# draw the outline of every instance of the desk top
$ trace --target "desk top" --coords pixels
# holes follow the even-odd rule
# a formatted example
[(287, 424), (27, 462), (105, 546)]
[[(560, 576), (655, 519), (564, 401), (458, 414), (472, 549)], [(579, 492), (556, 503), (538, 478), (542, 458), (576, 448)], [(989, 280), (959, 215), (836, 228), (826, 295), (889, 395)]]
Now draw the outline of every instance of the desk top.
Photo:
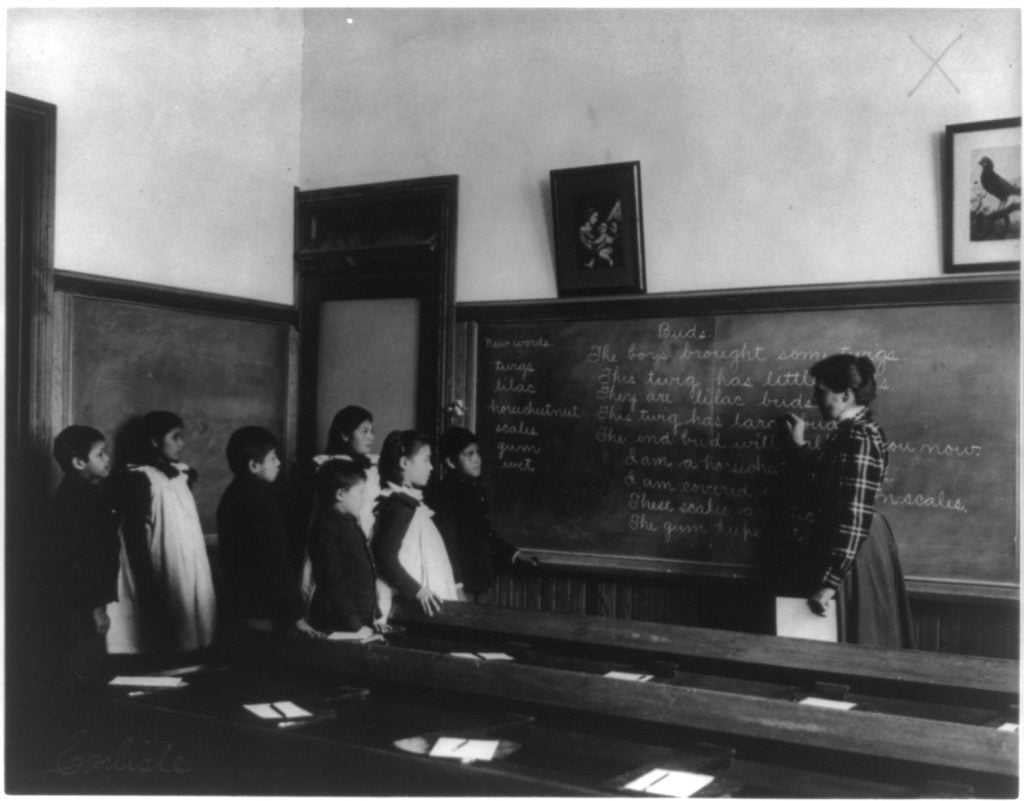
[(757, 634), (582, 615), (531, 612), (460, 602), (446, 602), (442, 611), (431, 620), (405, 611), (407, 621), (435, 626), (476, 629), (502, 633), (508, 636), (570, 641), (584, 645), (624, 648), (664, 657), (686, 657), (819, 674), (837, 680), (864, 679), (950, 690), (960, 690), (999, 694), (1016, 699), (1021, 681), (1018, 661), (908, 650), (892, 650), (840, 643), (829, 643)]
[(620, 681), (606, 677), (502, 661), (484, 662), (390, 646), (364, 645), (297, 639), (282, 653), (268, 649), (260, 659), (291, 671), (329, 673), (351, 680), (387, 683), (515, 701), (525, 707), (536, 705), (677, 728), (814, 749), (826, 749), (860, 758), (900, 761), (939, 770), (952, 769), (1004, 776), (1017, 776), (1017, 735), (985, 727), (870, 712), (839, 712), (778, 700), (668, 684)]

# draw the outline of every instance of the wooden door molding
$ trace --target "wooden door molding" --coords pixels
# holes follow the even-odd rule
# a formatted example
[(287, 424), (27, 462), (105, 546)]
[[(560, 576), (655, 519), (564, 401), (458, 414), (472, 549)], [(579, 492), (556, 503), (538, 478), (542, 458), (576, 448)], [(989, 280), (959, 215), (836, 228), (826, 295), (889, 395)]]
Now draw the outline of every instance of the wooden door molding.
[(7, 92), (6, 151), (6, 223), (7, 295), (5, 540), (8, 656), (7, 675), (39, 675), (55, 663), (52, 650), (54, 625), (47, 602), (47, 578), (53, 575), (45, 523), (49, 497), (58, 472), (51, 456), (52, 413), (55, 360), (53, 306), (53, 264), (56, 133), (56, 106)]
[(300, 334), (298, 456), (303, 464), (316, 452), (316, 432), (320, 307), (324, 301), (400, 298), (416, 298), (420, 304), (418, 372), (417, 427), (429, 435), (441, 432), (446, 393), (454, 363), (455, 254), (458, 176), (435, 177), (299, 192), (295, 195), (295, 251), (296, 289)]
[(7, 158), (6, 181), (7, 203), (7, 415), (6, 424), (8, 477), (31, 472), (45, 484), (49, 473), (50, 405), (53, 365), (52, 309), (56, 132), (56, 106), (9, 92), (7, 96)]

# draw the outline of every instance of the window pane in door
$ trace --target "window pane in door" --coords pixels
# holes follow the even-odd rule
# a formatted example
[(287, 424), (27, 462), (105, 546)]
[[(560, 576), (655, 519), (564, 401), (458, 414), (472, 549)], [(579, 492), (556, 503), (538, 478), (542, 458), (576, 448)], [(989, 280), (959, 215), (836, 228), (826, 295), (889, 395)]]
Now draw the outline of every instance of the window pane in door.
[(417, 298), (388, 298), (365, 300), (335, 300), (324, 302), (320, 308), (316, 452), (322, 452), (333, 415), (342, 407), (353, 404), (365, 407), (373, 414), (376, 437), (374, 452), (378, 452), (385, 436), (390, 430), (414, 428), (417, 417), (416, 403), (418, 371), (420, 304)]

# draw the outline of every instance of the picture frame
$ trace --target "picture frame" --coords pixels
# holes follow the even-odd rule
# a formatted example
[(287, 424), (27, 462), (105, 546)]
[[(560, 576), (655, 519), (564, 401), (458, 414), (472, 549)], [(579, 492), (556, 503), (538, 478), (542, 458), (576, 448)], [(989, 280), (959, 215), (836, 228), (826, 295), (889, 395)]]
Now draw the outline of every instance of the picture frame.
[(945, 134), (944, 209), (944, 271), (948, 273), (1020, 270), (1021, 117), (946, 126)]
[(640, 166), (639, 160), (604, 165), (559, 169), (550, 171), (556, 278), (559, 297), (616, 294), (636, 294), (646, 292), (642, 216)]

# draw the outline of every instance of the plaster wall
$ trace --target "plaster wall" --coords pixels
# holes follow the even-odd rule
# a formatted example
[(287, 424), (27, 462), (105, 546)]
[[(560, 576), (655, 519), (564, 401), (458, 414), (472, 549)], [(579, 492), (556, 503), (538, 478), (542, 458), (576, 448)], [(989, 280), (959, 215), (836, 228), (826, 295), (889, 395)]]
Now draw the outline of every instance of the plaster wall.
[(12, 9), (8, 11), (7, 89), (58, 106), (54, 265), (60, 269), (282, 303), (292, 303), (292, 191), (298, 180), (303, 19), (301, 10), (263, 9), (105, 9)]
[(945, 125), (1020, 115), (1020, 13), (1016, 10), (850, 10), (405, 9), (306, 10), (301, 186), (309, 189), (441, 174), (460, 175), (457, 297), (460, 301), (555, 297), (548, 174), (550, 169), (635, 160), (640, 161), (649, 292), (932, 277), (942, 273), (941, 146)]
[(56, 267), (281, 303), (292, 303), (292, 191), (445, 174), (460, 175), (457, 300), (553, 298), (555, 290), (548, 174), (550, 169), (635, 160), (641, 162), (649, 292), (934, 277), (942, 271), (941, 146), (945, 125), (1020, 115), (1020, 12), (1016, 10), (782, 9), (177, 9), (9, 9), (7, 89), (58, 105)]

